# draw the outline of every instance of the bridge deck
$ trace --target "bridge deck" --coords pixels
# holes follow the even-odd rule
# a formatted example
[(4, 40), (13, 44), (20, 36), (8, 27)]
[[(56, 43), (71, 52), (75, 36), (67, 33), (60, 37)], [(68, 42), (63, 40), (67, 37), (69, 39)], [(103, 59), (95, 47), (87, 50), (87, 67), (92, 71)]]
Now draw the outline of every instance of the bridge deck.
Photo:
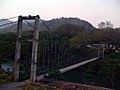
[[(71, 70), (79, 67), (86, 64), (94, 61), (99, 59), (99, 57), (95, 57), (97, 58), (93, 58), (79, 63), (66, 67), (65, 67), (61, 69), (60, 70), (61, 73), (63, 73)], [(38, 76), (37, 79), (38, 80), (43, 79), (44, 75), (48, 75), (48, 73), (46, 73), (46, 74)]]

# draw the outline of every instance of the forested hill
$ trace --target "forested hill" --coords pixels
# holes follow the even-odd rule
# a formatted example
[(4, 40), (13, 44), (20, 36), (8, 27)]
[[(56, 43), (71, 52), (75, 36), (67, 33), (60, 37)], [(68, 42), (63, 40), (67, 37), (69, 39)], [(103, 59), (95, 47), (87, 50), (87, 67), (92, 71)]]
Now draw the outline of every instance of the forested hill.
[[(48, 21), (42, 20), (51, 30), (54, 30), (59, 27), (63, 25), (73, 25), (77, 26), (86, 30), (90, 30), (90, 31), (95, 29), (95, 27), (91, 24), (88, 22), (84, 20), (82, 20), (78, 18), (56, 18), (58, 19), (53, 19)], [(4, 32), (2, 33), (9, 32), (15, 32), (16, 30), (17, 22), (16, 24), (2, 28), (0, 28), (0, 32)], [(32, 29), (27, 23), (27, 22), (24, 22), (23, 26), (23, 30), (27, 30), (25, 31)], [(44, 24), (40, 22), (39, 26), (39, 30), (43, 30), (46, 31), (47, 29), (44, 25)], [(28, 22), (30, 23), (33, 25), (33, 21)]]
[[(60, 18), (60, 19), (53, 19), (49, 21), (46, 21), (46, 23), (51, 28), (54, 29), (62, 25), (64, 25), (67, 24), (68, 25), (68, 24), (75, 25), (80, 27), (86, 30), (94, 30), (96, 28), (94, 26), (88, 22), (83, 20), (81, 20), (77, 18)], [(43, 27), (44, 28), (44, 27)], [(44, 29), (43, 30), (44, 30)]]

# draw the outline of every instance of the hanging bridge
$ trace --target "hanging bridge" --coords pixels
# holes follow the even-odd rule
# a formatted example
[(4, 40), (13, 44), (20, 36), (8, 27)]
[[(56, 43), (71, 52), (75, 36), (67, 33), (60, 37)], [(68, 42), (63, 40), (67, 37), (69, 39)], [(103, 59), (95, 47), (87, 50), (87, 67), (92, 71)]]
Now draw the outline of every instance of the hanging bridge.
[[(30, 81), (35, 83), (36, 79), (39, 79), (44, 76), (42, 75), (48, 74), (49, 71), (52, 70), (58, 69), (63, 73), (76, 68), (99, 59), (102, 57), (104, 57), (104, 53), (103, 44), (99, 45), (94, 54), (90, 53), (88, 57), (87, 57), (84, 55), (80, 55), (81, 52), (80, 49), (75, 49), (72, 47), (70, 45), (68, 38), (64, 37), (61, 37), (56, 33), (51, 30), (45, 22), (40, 19), (39, 15), (35, 15), (37, 16), (19, 16), (18, 19), (17, 27), (17, 31), (15, 36), (18, 37), (15, 39), (17, 40), (10, 43), (16, 43), (15, 53), (11, 54), (14, 55), (15, 55), (14, 68), (14, 80), (17, 81), (23, 76), (30, 77)], [(31, 26), (31, 30), (27, 31), (24, 31), (23, 29), (24, 25), (22, 24), (27, 24), (30, 28)], [(39, 30), (39, 25), (41, 25), (41, 24), (45, 26), (48, 30), (49, 31)], [(2, 25), (0, 25), (1, 26), (12, 24), (16, 24), (12, 22), (10, 23), (6, 23)], [(28, 20), (34, 20), (34, 24), (32, 21), (32, 23), (28, 22)], [(12, 17), (14, 18), (9, 18), (12, 19), (17, 17)], [(0, 22), (4, 22), (4, 19), (3, 21)]]

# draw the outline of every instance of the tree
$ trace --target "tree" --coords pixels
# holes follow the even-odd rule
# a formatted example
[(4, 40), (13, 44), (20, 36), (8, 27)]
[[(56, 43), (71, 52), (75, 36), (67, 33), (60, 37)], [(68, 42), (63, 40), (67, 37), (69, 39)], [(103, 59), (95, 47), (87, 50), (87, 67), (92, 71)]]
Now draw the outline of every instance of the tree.
[(98, 25), (99, 29), (105, 28), (105, 22), (100, 22)]
[(109, 21), (106, 21), (106, 28), (113, 28), (113, 24)]
[(98, 25), (99, 29), (108, 28), (113, 28), (113, 24), (109, 21), (105, 21), (107, 22), (100, 22)]
[(77, 35), (70, 39), (70, 42), (71, 46), (75, 47), (79, 47), (84, 46), (90, 43), (90, 40), (89, 31), (81, 30)]

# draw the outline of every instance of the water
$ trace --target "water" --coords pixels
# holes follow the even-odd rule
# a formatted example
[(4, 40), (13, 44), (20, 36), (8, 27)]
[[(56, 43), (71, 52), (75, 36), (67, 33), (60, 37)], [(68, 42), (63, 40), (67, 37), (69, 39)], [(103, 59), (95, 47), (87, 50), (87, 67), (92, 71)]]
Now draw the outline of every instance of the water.
[(3, 70), (7, 71), (8, 67), (10, 72), (11, 71), (12, 73), (13, 69), (13, 63), (11, 62), (7, 63), (5, 63), (1, 64)]

